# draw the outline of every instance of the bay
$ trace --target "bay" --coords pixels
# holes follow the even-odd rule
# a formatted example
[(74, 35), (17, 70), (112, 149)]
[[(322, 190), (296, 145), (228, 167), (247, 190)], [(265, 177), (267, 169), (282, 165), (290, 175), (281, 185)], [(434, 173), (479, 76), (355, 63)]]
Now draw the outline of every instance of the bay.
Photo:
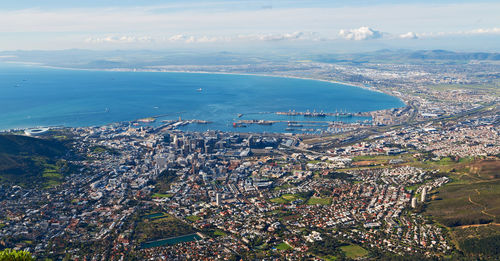
[[(209, 130), (235, 131), (231, 123), (241, 119), (290, 120), (300, 120), (302, 116), (290, 116), (276, 115), (275, 112), (292, 110), (301, 111), (312, 110), (328, 112), (339, 110), (350, 112), (363, 112), (405, 106), (398, 98), (382, 93), (342, 84), (320, 81), (289, 78), (228, 74), (102, 71), (58, 69), (22, 65), (0, 64), (0, 129), (26, 128), (40, 126), (98, 126), (116, 122), (129, 121), (157, 115), (166, 115), (158, 120), (179, 119), (197, 119), (214, 122), (210, 124), (190, 124), (182, 129), (200, 131)], [(275, 124), (271, 126), (252, 125), (236, 130), (247, 132), (284, 132), (287, 124)], [(364, 117), (341, 118), (327, 117), (321, 120), (350, 122), (368, 119)], [(241, 118), (237, 114), (244, 114)]]

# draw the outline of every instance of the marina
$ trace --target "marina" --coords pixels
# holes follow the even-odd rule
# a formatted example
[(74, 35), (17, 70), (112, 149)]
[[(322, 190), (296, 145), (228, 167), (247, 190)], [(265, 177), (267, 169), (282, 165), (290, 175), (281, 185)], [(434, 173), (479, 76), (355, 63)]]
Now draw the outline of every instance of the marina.
[(322, 112), (324, 111), (317, 112), (314, 109), (312, 112), (308, 110), (304, 112), (297, 111), (293, 110), (289, 110), (288, 112), (276, 112), (277, 115), (295, 116), (316, 117), (324, 117), (328, 116), (341, 117), (365, 116), (370, 116), (369, 112), (363, 112), (353, 113), (345, 111), (337, 111), (333, 113), (334, 112)]

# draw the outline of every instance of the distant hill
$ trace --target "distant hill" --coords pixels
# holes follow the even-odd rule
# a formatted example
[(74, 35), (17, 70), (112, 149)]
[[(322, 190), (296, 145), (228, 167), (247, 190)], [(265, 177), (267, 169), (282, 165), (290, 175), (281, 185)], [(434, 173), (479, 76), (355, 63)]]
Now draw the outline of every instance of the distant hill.
[(48, 140), (18, 135), (0, 135), (0, 153), (12, 154), (21, 155), (33, 155), (53, 157), (61, 156), (65, 154), (67, 150), (63, 143), (55, 140)]
[(407, 53), (407, 57), (411, 59), (427, 59), (450, 60), (496, 60), (494, 61), (500, 60), (500, 54), (498, 53), (470, 52), (472, 53), (454, 52), (443, 50), (431, 50), (429, 51), (418, 51)]
[(384, 49), (379, 51), (364, 53), (342, 54), (331, 54), (319, 55), (316, 59), (317, 61), (331, 63), (339, 63), (343, 62), (356, 63), (379, 62), (403, 63), (420, 62), (466, 62), (474, 60), (487, 61), (500, 61), (500, 53), (472, 52), (456, 52), (444, 50), (420, 50), (416, 51), (408, 50), (394, 50)]
[(261, 60), (252, 56), (241, 55), (228, 52), (193, 52), (171, 51), (125, 50), (103, 51), (72, 49), (70, 50), (48, 51), (6, 51), (0, 52), (0, 61), (38, 63), (42, 65), (46, 65), (58, 67), (89, 69), (136, 68), (144, 68), (152, 66), (173, 65), (234, 65), (253, 64), (257, 63)]
[(86, 69), (111, 69), (115, 68), (142, 69), (149, 69), (156, 66), (183, 66), (187, 65), (198, 66), (236, 66), (240, 65), (249, 66), (271, 62), (285, 64), (294, 59), (300, 60), (304, 59), (328, 63), (348, 63), (357, 64), (374, 62), (375, 63), (464, 63), (472, 60), (489, 61), (500, 61), (500, 53), (474, 52), (456, 52), (444, 50), (420, 50), (396, 49), (384, 49), (372, 52), (356, 53), (325, 53), (321, 54), (307, 53), (294, 54), (289, 52), (283, 53), (244, 53), (174, 50), (167, 51), (139, 50), (111, 50), (103, 51), (91, 50), (71, 49), (67, 50), (42, 51), (38, 50), (26, 51), (0, 51), (0, 62), (6, 61), (11, 62), (25, 62), (58, 67)]
[(42, 139), (10, 134), (8, 135), (0, 135), (0, 182), (28, 186), (36, 185), (49, 182), (54, 186), (62, 177), (61, 170), (66, 164), (59, 159), (67, 154), (68, 149), (62, 142), (55, 140)]

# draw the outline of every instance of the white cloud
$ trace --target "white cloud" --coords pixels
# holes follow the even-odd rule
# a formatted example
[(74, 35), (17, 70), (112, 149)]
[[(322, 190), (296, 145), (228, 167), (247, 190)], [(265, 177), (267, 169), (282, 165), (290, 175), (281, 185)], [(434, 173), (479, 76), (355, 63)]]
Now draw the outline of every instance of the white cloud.
[(194, 43), (212, 43), (225, 40), (221, 37), (209, 36), (199, 36), (189, 35), (177, 34), (167, 38), (169, 42), (173, 42)]
[(356, 29), (343, 30), (345, 29), (340, 30), (339, 35), (341, 37), (345, 39), (352, 40), (360, 40), (377, 39), (382, 37), (382, 33), (379, 31), (364, 26)]
[(224, 40), (218, 37), (211, 37), (207, 36), (203, 36), (198, 38), (197, 37), (196, 42), (201, 43), (212, 43), (220, 41)]
[(186, 43), (190, 44), (195, 43), (208, 43), (225, 42), (258, 41), (268, 42), (281, 41), (308, 40), (322, 40), (317, 33), (309, 32), (295, 32), (291, 33), (279, 33), (269, 34), (265, 33), (259, 34), (235, 35), (229, 36), (219, 36), (201, 35), (203, 36), (184, 34), (176, 34), (169, 36), (162, 35), (150, 36), (130, 36), (126, 35), (120, 36), (115, 34), (109, 35), (88, 37), (83, 41), (86, 43), (99, 44), (112, 43), (116, 44), (125, 43), (147, 43), (151, 42), (160, 43)]
[[(155, 34), (146, 36), (128, 35), (120, 35), (116, 33), (109, 35), (100, 35), (85, 38), (84, 42), (88, 44), (141, 44), (145, 45), (150, 43), (163, 44), (170, 43), (201, 44), (205, 44), (227, 42), (272, 42), (295, 41), (317, 41), (334, 40), (337, 38), (328, 38), (322, 37), (320, 33), (314, 32), (307, 32), (295, 31), (297, 32), (273, 33), (241, 34), (237, 35), (227, 35), (223, 36), (217, 35), (174, 34), (169, 36), (164, 34)], [(444, 32), (435, 32), (421, 33), (409, 32), (401, 34), (394, 34), (378, 31), (368, 27), (361, 27), (356, 29), (340, 30), (338, 35), (343, 39), (360, 41), (364, 40), (385, 38), (385, 40), (404, 39), (418, 39), (438, 37), (475, 35), (500, 34), (500, 28), (482, 28), (466, 31)]]
[(301, 32), (294, 32), (290, 33), (269, 33), (253, 34), (239, 35), (235, 38), (242, 40), (261, 41), (274, 41), (295, 40), (312, 40), (312, 36), (316, 35), (316, 33), (308, 32), (309, 33)]
[(186, 37), (185, 42), (188, 43), (193, 43), (197, 42), (197, 39), (193, 36), (188, 36), (190, 37)]
[(184, 41), (186, 37), (185, 36), (181, 34), (176, 34), (178, 35), (174, 35), (167, 39), (170, 41)]
[(122, 36), (116, 36), (94, 37), (89, 37), (85, 39), (85, 42), (88, 43), (98, 44), (103, 43), (148, 43), (153, 42), (152, 38), (148, 36), (129, 36), (126, 35)]
[(416, 33), (412, 32), (407, 32), (409, 33), (401, 34), (400, 33), (399, 38), (406, 39), (418, 39), (418, 37)]

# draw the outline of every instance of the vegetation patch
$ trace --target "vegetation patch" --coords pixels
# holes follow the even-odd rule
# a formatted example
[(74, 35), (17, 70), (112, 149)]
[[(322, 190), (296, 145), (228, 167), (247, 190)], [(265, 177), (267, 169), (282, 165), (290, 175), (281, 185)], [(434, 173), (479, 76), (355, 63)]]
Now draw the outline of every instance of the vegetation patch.
[(270, 202), (278, 204), (285, 204), (289, 202), (285, 200), (280, 197), (278, 198), (276, 198), (270, 199)]
[(307, 202), (308, 205), (331, 205), (332, 201), (332, 198), (328, 197), (327, 198), (311, 197)]
[(192, 216), (187, 216), (186, 219), (192, 222), (195, 222), (201, 219), (201, 218), (195, 215), (190, 215)]
[(461, 168), (452, 175), (453, 182), (440, 188), (434, 196), (435, 199), (431, 201), (427, 208), (426, 213), (430, 215), (445, 226), (452, 227), (476, 224), (484, 224), (492, 222), (500, 222), (500, 180), (498, 170), (500, 161), (481, 161), (477, 162), (464, 164), (457, 164)]
[(91, 153), (98, 154), (105, 154), (107, 153), (113, 155), (117, 155), (119, 154), (117, 150), (105, 146), (97, 145), (99, 146), (94, 146), (90, 148)]
[(355, 259), (367, 256), (369, 253), (369, 252), (360, 246), (358, 245), (351, 244), (346, 246), (341, 246), (340, 249), (344, 252), (346, 257), (351, 259)]
[(213, 233), (213, 235), (219, 237), (217, 236), (222, 236), (222, 237), (227, 235), (228, 234), (223, 231), (218, 229), (216, 229)]
[[(159, 195), (164, 193), (166, 191), (170, 190), (170, 186), (172, 182), (174, 182), (177, 178), (176, 172), (168, 169), (161, 172), (156, 181), (154, 192), (158, 193)], [(169, 194), (164, 194), (166, 195), (168, 195)]]
[(320, 241), (310, 242), (308, 243), (309, 251), (314, 255), (326, 259), (326, 257), (330, 257), (338, 256), (343, 257), (344, 255), (343, 251), (341, 251), (340, 247), (346, 245), (346, 244), (340, 242), (331, 236), (323, 234), (320, 236), (324, 239)]
[(286, 183), (282, 185), (274, 188), (275, 191), (286, 190), (286, 189), (294, 187), (294, 186), (291, 185), (287, 183)]
[(69, 172), (70, 168), (66, 161), (59, 159), (68, 154), (68, 150), (66, 146), (63, 142), (57, 140), (51, 139), (34, 138), (25, 136), (5, 134), (0, 134), (0, 183), (5, 183), (19, 185), (25, 187), (35, 187), (41, 185), (47, 187), (59, 184), (66, 173)]
[(152, 198), (169, 198), (173, 196), (172, 194), (166, 194), (158, 193), (154, 193), (152, 196)]
[[(136, 227), (133, 237), (134, 241), (138, 243), (142, 243), (166, 238), (180, 236), (194, 233), (196, 232), (194, 228), (182, 221), (172, 216), (165, 213), (156, 212), (152, 214), (146, 215), (142, 215), (136, 214), (133, 220), (137, 220)], [(162, 214), (158, 216), (153, 217), (154, 214)]]
[[(490, 224), (486, 225), (472, 225), (452, 228), (451, 235), (454, 241), (458, 242), (458, 246), (465, 256), (472, 260), (480, 259), (485, 260), (496, 260), (500, 258), (499, 254), (497, 251), (500, 247), (500, 241), (498, 240), (500, 237), (500, 224)], [(480, 247), (484, 244), (484, 248)]]
[(20, 250), (5, 249), (0, 251), (0, 260), (3, 261), (28, 261), (35, 260), (31, 254), (32, 253), (26, 252), (28, 251)]
[(409, 190), (416, 191), (420, 185), (416, 184), (418, 185), (414, 185), (405, 187), (405, 188), (408, 192)]
[(286, 251), (284, 250), (289, 250), (293, 249), (292, 247), (285, 242), (284, 242), (280, 243), (280, 244), (276, 246), (276, 249)]
[(283, 194), (281, 197), (277, 198), (270, 199), (271, 202), (279, 204), (285, 204), (290, 203), (297, 200), (301, 200), (304, 201), (304, 197), (301, 197), (301, 195), (293, 194)]

